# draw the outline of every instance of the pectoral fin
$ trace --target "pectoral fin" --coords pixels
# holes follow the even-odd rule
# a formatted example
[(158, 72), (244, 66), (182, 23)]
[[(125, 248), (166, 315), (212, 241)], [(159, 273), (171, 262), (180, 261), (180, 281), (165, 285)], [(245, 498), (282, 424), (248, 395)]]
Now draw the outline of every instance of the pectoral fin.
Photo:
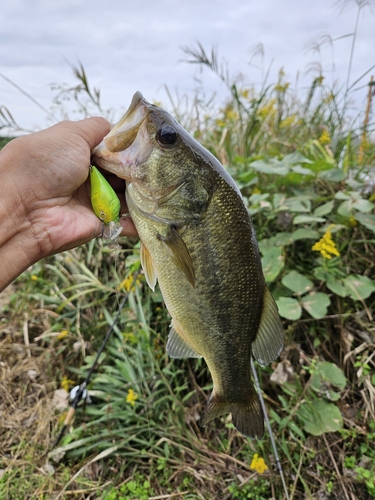
[(255, 341), (252, 344), (253, 355), (259, 364), (266, 366), (278, 357), (283, 348), (284, 341), (283, 330), (277, 306), (268, 288), (265, 286), (262, 315), (259, 327)]
[(157, 279), (157, 274), (150, 254), (147, 248), (146, 248), (141, 241), (140, 248), (140, 258), (142, 267), (144, 271), (146, 280), (150, 288), (155, 292), (155, 287)]
[(171, 325), (167, 343), (166, 349), (170, 357), (175, 358), (188, 358), (186, 357), (195, 358), (201, 358), (202, 356), (195, 351), (182, 337), (177, 331), (172, 321)]
[(185, 243), (179, 234), (174, 226), (169, 226), (169, 230), (167, 236), (158, 235), (158, 239), (163, 243), (165, 249), (172, 259), (174, 263), (178, 268), (182, 272), (194, 288), (195, 284), (195, 276), (193, 264), (190, 254), (187, 248)]

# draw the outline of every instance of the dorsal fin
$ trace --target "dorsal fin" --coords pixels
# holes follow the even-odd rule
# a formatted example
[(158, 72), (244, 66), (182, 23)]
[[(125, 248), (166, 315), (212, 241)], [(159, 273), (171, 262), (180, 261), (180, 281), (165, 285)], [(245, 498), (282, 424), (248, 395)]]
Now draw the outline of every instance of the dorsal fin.
[(255, 341), (252, 344), (252, 351), (254, 357), (261, 366), (266, 366), (279, 356), (283, 348), (284, 340), (283, 330), (277, 306), (267, 286), (266, 285), (264, 295), (263, 306), (260, 323)]
[(140, 258), (142, 267), (144, 271), (145, 277), (148, 284), (152, 291), (155, 291), (155, 287), (157, 279), (157, 274), (150, 254), (148, 250), (141, 241), (140, 248)]
[(201, 358), (202, 356), (195, 351), (182, 337), (177, 331), (172, 321), (168, 338), (166, 349), (170, 357), (175, 358), (188, 358), (186, 357), (195, 358)]

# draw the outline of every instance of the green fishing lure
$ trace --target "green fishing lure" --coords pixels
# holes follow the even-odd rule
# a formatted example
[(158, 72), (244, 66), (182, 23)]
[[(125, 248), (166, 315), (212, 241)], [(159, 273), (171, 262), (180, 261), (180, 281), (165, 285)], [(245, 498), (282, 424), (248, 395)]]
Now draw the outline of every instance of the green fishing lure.
[(91, 202), (94, 213), (103, 223), (103, 228), (101, 236), (113, 240), (119, 236), (122, 230), (122, 228), (119, 222), (121, 206), (120, 201), (112, 187), (105, 178), (95, 166), (90, 166), (91, 198)]

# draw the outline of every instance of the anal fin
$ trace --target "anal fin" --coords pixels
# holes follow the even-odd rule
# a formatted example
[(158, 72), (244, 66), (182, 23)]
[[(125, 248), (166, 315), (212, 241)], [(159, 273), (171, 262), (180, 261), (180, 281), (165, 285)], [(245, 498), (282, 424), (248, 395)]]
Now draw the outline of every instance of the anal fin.
[(150, 254), (148, 250), (141, 241), (140, 248), (140, 258), (142, 267), (144, 271), (145, 277), (148, 284), (152, 291), (155, 291), (155, 287), (157, 279), (157, 274)]
[(195, 358), (201, 358), (202, 356), (193, 349), (182, 337), (177, 331), (172, 321), (171, 325), (167, 343), (166, 349), (168, 353), (171, 358), (188, 358), (186, 357)]
[(174, 226), (169, 226), (169, 230), (167, 235), (165, 236), (158, 234), (158, 238), (164, 245), (165, 249), (172, 259), (177, 268), (182, 272), (193, 287), (195, 286), (195, 276), (193, 264), (191, 256), (187, 247), (185, 243)]
[(279, 356), (283, 348), (284, 342), (283, 328), (281, 322), (277, 306), (267, 286), (266, 285), (264, 294), (263, 307), (260, 323), (255, 341), (252, 344), (252, 351), (254, 357), (260, 365), (265, 366), (269, 364)]

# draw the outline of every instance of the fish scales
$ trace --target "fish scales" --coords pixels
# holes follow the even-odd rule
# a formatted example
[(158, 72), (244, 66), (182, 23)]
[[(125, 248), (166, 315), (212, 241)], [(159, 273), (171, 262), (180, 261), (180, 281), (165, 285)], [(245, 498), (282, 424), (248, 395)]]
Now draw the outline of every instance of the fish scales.
[[(167, 309), (173, 319), (166, 349), (172, 357), (204, 357), (213, 380), (213, 392), (201, 417), (202, 426), (217, 416), (232, 412), (233, 425), (245, 435), (261, 437), (263, 430), (263, 418), (258, 397), (251, 380), (250, 358), (253, 354), (261, 364), (267, 364), (279, 354), (283, 343), (282, 329), (276, 306), (266, 286), (262, 271), (258, 248), (250, 215), (234, 182), (215, 158), (192, 138), (166, 113), (138, 96), (133, 101), (123, 120), (111, 131), (106, 146), (106, 140), (94, 150), (94, 159), (98, 165), (126, 179), (127, 183), (126, 196), (129, 211), (141, 239), (141, 259), (149, 285), (154, 288), (157, 277)], [(132, 122), (132, 135), (137, 116), (140, 116), (138, 133), (131, 143), (127, 136), (127, 120)], [(118, 146), (114, 152), (107, 147), (114, 139), (127, 145), (123, 151)], [(164, 144), (164, 139), (174, 143)], [(115, 133), (124, 135), (118, 139)]]

